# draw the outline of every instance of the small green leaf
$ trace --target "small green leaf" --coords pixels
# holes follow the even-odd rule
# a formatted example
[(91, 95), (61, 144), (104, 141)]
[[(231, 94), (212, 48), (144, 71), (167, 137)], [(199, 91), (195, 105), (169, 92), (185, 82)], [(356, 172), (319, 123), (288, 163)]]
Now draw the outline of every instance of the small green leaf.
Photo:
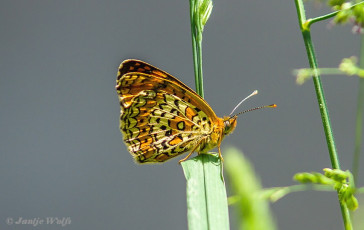
[(336, 6), (340, 6), (346, 1), (344, 0), (329, 0), (328, 3), (328, 5), (332, 7)]
[(204, 28), (211, 14), (213, 6), (213, 4), (211, 0), (196, 0), (195, 5), (194, 21), (198, 29), (199, 27), (202, 34)]
[(198, 42), (202, 42), (202, 36), (204, 28), (211, 14), (213, 6), (213, 4), (211, 0), (190, 0), (191, 8), (192, 8), (191, 15), (191, 22), (193, 22), (193, 32)]
[(358, 208), (358, 202), (354, 195), (356, 190), (352, 173), (348, 170), (344, 171), (339, 169), (334, 169), (326, 168), (322, 170), (326, 173), (324, 175), (320, 173), (315, 172), (307, 173), (308, 172), (303, 173), (299, 173), (294, 176), (294, 179), (302, 183), (310, 183), (315, 184), (330, 185), (337, 191), (340, 202), (347, 205), (350, 210), (354, 210)]
[(338, 11), (333, 21), (334, 23), (339, 24), (345, 24), (351, 21), (354, 25), (353, 29), (353, 33), (363, 33), (364, 21), (364, 3), (362, 2), (358, 2), (355, 4), (352, 2), (347, 2), (343, 0), (329, 0), (328, 5), (332, 7), (333, 10)]
[(313, 71), (311, 69), (307, 69), (303, 68), (304, 69), (299, 69), (294, 71), (293, 74), (296, 75), (296, 83), (300, 85), (301, 85), (307, 80), (311, 78), (313, 74)]
[(331, 179), (332, 179), (337, 182), (341, 183), (345, 183), (347, 178), (349, 177), (348, 172), (349, 171), (343, 171), (339, 169), (334, 169), (326, 168), (322, 170), (325, 172), (325, 176)]
[(306, 172), (302, 173), (299, 173), (295, 174), (293, 179), (301, 183), (313, 183), (318, 184), (331, 185), (335, 183), (333, 180), (328, 178), (320, 173), (314, 172), (310, 173)]
[(359, 68), (356, 64), (357, 64), (357, 58), (355, 57), (352, 57), (348, 58), (344, 58), (340, 64), (339, 67), (340, 70), (348, 75), (354, 75), (358, 73), (360, 69)]
[(358, 200), (357, 200), (355, 196), (352, 195), (349, 199), (346, 199), (346, 200), (345, 204), (346, 203), (348, 208), (353, 211), (357, 209), (359, 206)]
[[(213, 6), (213, 2), (210, 0), (206, 0), (202, 1), (200, 6), (199, 7), (199, 12), (201, 19), (202, 26), (205, 26), (211, 14)], [(202, 28), (203, 30), (203, 27)]]

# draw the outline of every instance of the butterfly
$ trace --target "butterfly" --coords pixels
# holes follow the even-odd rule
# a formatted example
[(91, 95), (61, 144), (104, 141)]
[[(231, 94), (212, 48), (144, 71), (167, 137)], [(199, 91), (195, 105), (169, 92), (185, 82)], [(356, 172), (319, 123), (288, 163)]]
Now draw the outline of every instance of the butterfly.
[[(116, 89), (119, 99), (121, 109), (120, 120), (120, 129), (127, 147), (132, 156), (134, 157), (137, 163), (161, 163), (187, 152), (191, 152), (179, 162), (187, 160), (193, 152), (202, 153), (206, 153), (213, 148), (218, 147), (219, 156), (221, 160), (223, 159), (220, 147), (222, 140), (235, 129), (237, 122), (237, 118), (238, 114), (232, 116), (218, 117), (206, 101), (193, 90), (182, 82), (168, 73), (142, 61), (132, 59), (128, 59), (121, 63), (118, 71), (116, 83)], [(270, 105), (250, 109), (249, 111), (265, 107), (275, 107), (275, 105)]]

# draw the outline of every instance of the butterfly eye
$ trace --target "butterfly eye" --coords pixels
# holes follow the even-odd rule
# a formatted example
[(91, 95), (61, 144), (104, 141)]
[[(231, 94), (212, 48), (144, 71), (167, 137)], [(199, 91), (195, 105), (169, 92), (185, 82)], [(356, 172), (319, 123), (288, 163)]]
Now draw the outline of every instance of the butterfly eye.
[(229, 119), (224, 121), (224, 135), (230, 134), (234, 129), (236, 125), (236, 117), (234, 118), (229, 118)]
[(225, 120), (227, 121), (224, 121), (224, 133), (226, 134), (230, 128), (230, 124), (229, 120)]

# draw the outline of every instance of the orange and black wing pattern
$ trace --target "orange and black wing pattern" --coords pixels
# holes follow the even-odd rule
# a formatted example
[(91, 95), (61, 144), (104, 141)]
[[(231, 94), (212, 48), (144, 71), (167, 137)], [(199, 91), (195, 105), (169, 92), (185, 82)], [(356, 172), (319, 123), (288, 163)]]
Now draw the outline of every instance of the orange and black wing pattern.
[[(119, 98), (121, 110), (120, 121), (120, 128), (129, 151), (138, 163), (152, 163), (163, 162), (188, 151), (194, 150), (197, 145), (207, 142), (213, 130), (213, 126), (219, 119), (209, 105), (195, 92), (183, 83), (171, 75), (151, 65), (141, 61), (130, 59), (121, 63), (118, 71), (116, 88)], [(204, 147), (200, 145), (200, 150)]]

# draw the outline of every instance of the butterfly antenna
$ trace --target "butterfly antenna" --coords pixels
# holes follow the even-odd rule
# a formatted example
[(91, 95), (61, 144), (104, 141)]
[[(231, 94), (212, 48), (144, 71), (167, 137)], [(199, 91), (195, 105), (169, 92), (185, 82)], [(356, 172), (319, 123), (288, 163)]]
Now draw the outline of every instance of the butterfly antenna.
[(237, 104), (229, 115), (231, 118), (231, 114), (233, 114), (233, 113), (244, 101), (253, 96), (258, 94), (258, 91), (256, 90), (254, 91), (248, 96), (241, 101)]
[(264, 108), (274, 108), (278, 106), (275, 104), (270, 104), (272, 105), (267, 105), (253, 108), (243, 111), (233, 116), (229, 116), (232, 117), (238, 116), (247, 112), (248, 112)]

